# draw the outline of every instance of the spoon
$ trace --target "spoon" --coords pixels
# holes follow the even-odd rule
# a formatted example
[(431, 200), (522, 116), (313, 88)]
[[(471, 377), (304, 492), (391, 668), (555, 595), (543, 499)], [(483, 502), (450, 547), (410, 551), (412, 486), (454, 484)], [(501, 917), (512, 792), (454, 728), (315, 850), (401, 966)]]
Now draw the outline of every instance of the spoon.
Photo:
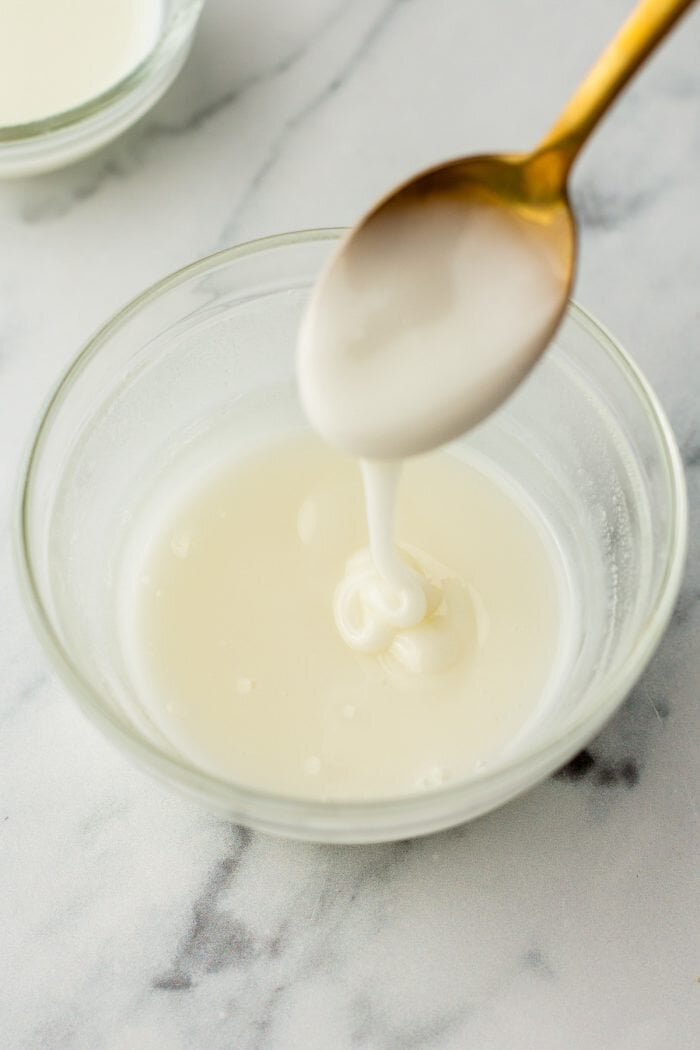
[(310, 421), (329, 442), (354, 455), (374, 460), (390, 460), (425, 451), (460, 435), (491, 413), (517, 386), (544, 352), (563, 316), (575, 274), (577, 230), (567, 191), (567, 177), (580, 149), (615, 97), (693, 0), (642, 0), (590, 71), (542, 142), (530, 153), (469, 156), (427, 169), (388, 194), (346, 235), (314, 288), (301, 326), (298, 353), (299, 390)]

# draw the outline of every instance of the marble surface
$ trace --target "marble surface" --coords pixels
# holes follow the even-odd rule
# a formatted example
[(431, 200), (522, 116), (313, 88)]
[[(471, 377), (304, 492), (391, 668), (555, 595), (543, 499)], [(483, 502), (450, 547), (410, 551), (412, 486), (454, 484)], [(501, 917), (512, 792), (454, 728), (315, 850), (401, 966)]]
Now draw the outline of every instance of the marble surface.
[(291, 228), (348, 223), (384, 188), (428, 162), (462, 152), (530, 146), (631, 5), (627, 0), (592, 0), (576, 6), (556, 0), (308, 0), (209, 0), (189, 63), (163, 102), (121, 141), (68, 171), (0, 188), (0, 1043), (5, 1050), (194, 1050), (446, 1050), (518, 1048), (545, 1050), (684, 1050), (698, 1045), (700, 1022), (699, 812), (700, 806), (700, 547), (700, 365), (700, 10), (693, 13), (619, 104), (586, 152), (573, 184), (583, 233), (577, 297), (630, 347), (662, 397), (686, 459), (691, 503), (691, 553), (680, 603), (661, 649), (625, 706), (575, 766), (498, 812), (452, 832), (398, 845), (330, 848), (276, 841), (221, 822), (164, 791), (125, 763), (77, 713), (33, 638), (17, 593), (11, 559), (11, 503), (20, 453), (48, 390), (94, 328), (142, 287), (196, 257), (238, 240)]

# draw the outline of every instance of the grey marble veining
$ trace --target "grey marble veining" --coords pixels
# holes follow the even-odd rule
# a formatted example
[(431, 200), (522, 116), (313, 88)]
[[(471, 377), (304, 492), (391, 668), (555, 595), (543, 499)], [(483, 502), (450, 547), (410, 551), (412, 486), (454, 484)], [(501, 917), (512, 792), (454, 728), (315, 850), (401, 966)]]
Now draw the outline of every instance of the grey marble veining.
[(433, 160), (471, 151), (532, 145), (631, 4), (602, 0), (576, 6), (545, 0), (479, 5), (458, 0), (237, 0), (208, 0), (191, 59), (161, 104), (117, 143), (63, 173), (0, 185), (0, 1041), (9, 1050), (466, 1050), (590, 1050), (691, 1050), (700, 1033), (700, 648), (700, 363), (700, 10), (691, 14), (599, 130), (577, 169), (572, 190), (583, 228), (577, 296), (630, 348), (658, 391), (680, 441), (688, 474), (691, 517), (689, 562), (678, 608), (658, 653), (623, 708), (594, 742), (559, 774), (495, 814), (438, 836), (391, 845), (330, 848), (276, 841), (221, 822), (164, 791), (126, 764), (80, 717), (51, 673), (22, 612), (11, 563), (12, 499), (20, 456), (41, 403), (80, 345), (103, 320), (146, 285), (192, 259), (236, 240), (288, 229), (348, 223), (388, 185)]

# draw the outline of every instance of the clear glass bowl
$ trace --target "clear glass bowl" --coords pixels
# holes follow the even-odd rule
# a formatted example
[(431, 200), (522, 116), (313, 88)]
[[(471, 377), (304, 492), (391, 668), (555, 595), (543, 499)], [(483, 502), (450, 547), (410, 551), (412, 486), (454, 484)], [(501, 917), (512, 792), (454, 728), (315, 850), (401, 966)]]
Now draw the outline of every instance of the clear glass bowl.
[(159, 38), (150, 53), (126, 76), (106, 91), (78, 106), (31, 123), (0, 127), (0, 178), (11, 178), (38, 174), (64, 166), (100, 148), (128, 128), (153, 106), (172, 82), (186, 59), (204, 0), (163, 0), (163, 16)]
[(680, 585), (686, 544), (687, 514), (683, 471), (672, 433), (651, 389), (619, 345), (582, 309), (573, 303), (553, 346), (514, 396), (484, 424), (455, 444), (488, 460), (527, 489), (556, 538), (567, 569), (580, 626), (572, 644), (567, 675), (534, 731), (510, 748), (499, 765), (477, 777), (412, 797), (351, 803), (307, 801), (269, 795), (209, 775), (177, 758), (141, 716), (117, 642), (115, 587), (119, 550), (139, 495), (204, 434), (221, 425), (234, 434), (239, 413), (250, 419), (250, 404), (258, 404), (259, 429), (271, 434), (304, 424), (294, 385), (295, 333), (308, 291), (341, 231), (315, 231), (270, 238), (219, 253), (168, 277), (129, 305), (89, 342), (63, 379), (39, 425), (22, 480), (17, 537), (23, 589), (39, 635), (78, 705), (121, 750), (157, 777), (234, 820), (268, 831), (309, 839), (352, 842), (395, 839), (436, 830), (476, 816), (505, 802), (561, 766), (589, 741), (620, 704), (647, 663), (667, 623)]

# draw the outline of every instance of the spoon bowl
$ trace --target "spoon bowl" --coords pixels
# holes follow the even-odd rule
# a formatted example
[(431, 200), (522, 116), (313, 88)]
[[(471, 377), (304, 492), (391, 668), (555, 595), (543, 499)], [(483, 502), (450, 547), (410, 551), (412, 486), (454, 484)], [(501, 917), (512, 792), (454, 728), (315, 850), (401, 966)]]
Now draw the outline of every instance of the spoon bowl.
[[(575, 270), (576, 227), (566, 194), (543, 193), (544, 182), (537, 178), (539, 158), (526, 155), (463, 158), (422, 172), (381, 200), (346, 237), (315, 288), (300, 336), (300, 388), (308, 416), (327, 440), (355, 456), (386, 460), (415, 454), (449, 441), (481, 421), (514, 391), (548, 344), (565, 312)], [(439, 346), (439, 359), (427, 362), (426, 355)]]

